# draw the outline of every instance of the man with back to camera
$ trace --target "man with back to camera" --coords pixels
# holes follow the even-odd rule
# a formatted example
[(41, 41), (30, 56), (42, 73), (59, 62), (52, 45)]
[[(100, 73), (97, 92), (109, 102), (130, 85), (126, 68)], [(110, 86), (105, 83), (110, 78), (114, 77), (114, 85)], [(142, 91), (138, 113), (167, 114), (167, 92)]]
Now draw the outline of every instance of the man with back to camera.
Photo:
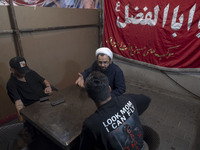
[(34, 71), (30, 69), (27, 65), (25, 58), (21, 57), (15, 57), (11, 59), (10, 58), (9, 64), (11, 73), (10, 78), (7, 83), (7, 91), (8, 95), (13, 103), (14, 103), (17, 110), (19, 121), (22, 122), (23, 120), (22, 116), (20, 115), (20, 111), (23, 107), (31, 104), (43, 97), (48, 96), (51, 92), (52, 94), (52, 89), (50, 84), (49, 82)]
[(112, 98), (110, 95), (110, 89), (108, 79), (105, 75), (99, 72), (93, 72), (86, 78), (85, 88), (87, 92), (89, 97), (94, 101), (97, 107), (97, 111), (84, 121), (80, 138), (80, 150), (140, 150), (144, 150), (143, 135), (143, 130), (138, 115), (141, 115), (148, 107), (150, 103), (150, 98), (144, 95), (140, 94), (124, 94), (120, 96)]
[(89, 74), (94, 71), (99, 71), (105, 74), (108, 78), (110, 87), (111, 87), (111, 97), (119, 96), (119, 95), (123, 94), (126, 90), (125, 82), (123, 73), (121, 69), (115, 64), (112, 61), (113, 57), (113, 53), (112, 52), (109, 48), (105, 47), (101, 47), (96, 50), (96, 55), (97, 59), (92, 65), (92, 66), (87, 69), (83, 72), (78, 74), (79, 76), (75, 83), (76, 84), (81, 87), (84, 87), (84, 82)]

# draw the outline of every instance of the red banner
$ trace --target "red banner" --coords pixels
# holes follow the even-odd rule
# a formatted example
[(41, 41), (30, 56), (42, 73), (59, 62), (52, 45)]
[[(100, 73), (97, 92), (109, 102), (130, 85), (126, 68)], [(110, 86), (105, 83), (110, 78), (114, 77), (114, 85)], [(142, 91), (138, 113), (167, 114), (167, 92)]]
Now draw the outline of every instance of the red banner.
[(199, 0), (151, 0), (104, 0), (104, 26), (103, 45), (110, 48), (114, 53), (132, 59), (164, 67), (177, 68), (200, 68), (200, 4)]

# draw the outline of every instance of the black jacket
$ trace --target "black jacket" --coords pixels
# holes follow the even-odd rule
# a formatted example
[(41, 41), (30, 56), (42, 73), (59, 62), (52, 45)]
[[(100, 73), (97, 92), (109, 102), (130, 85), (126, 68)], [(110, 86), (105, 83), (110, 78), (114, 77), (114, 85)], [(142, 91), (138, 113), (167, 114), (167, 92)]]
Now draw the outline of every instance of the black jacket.
[(113, 63), (111, 63), (107, 69), (103, 72), (100, 69), (97, 63), (97, 61), (95, 61), (90, 68), (86, 69), (82, 74), (84, 78), (84, 81), (90, 73), (94, 71), (99, 71), (103, 73), (108, 77), (110, 88), (111, 86), (112, 92), (111, 90), (111, 95), (112, 97), (119, 96), (124, 93), (125, 93), (126, 89), (124, 76), (122, 71), (118, 66)]

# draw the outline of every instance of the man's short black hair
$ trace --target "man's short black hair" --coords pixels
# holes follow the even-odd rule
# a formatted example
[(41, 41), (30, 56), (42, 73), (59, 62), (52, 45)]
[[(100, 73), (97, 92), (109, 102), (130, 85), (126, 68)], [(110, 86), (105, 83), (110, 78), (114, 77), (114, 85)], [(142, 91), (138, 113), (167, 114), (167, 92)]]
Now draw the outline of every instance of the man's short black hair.
[(96, 71), (92, 72), (87, 78), (85, 84), (85, 88), (89, 96), (97, 103), (104, 101), (108, 98), (110, 97), (109, 82), (107, 76), (100, 72)]

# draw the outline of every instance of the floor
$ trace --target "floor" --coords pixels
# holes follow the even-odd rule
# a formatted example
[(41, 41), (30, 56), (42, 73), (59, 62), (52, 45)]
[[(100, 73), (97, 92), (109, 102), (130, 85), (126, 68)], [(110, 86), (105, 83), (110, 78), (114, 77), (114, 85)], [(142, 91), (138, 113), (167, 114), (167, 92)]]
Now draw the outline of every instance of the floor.
[[(193, 97), (177, 95), (178, 94), (171, 93), (150, 87), (145, 87), (145, 86), (132, 83), (127, 83), (127, 93), (135, 93), (148, 95), (152, 100), (150, 105), (148, 109), (140, 116), (142, 124), (149, 126), (157, 132), (160, 138), (159, 150), (200, 150), (200, 99)], [(17, 123), (15, 119), (12, 123)], [(0, 150), (4, 150), (1, 147), (0, 147)]]
[(141, 123), (147, 125), (153, 129), (158, 133), (160, 137), (160, 141), (159, 150), (200, 150), (200, 99), (192, 97), (179, 95), (169, 92), (156, 89), (153, 89), (153, 87), (145, 87), (142, 85), (133, 84), (128, 83), (127, 86), (127, 92), (132, 93), (136, 93), (140, 94), (141, 93), (147, 95), (152, 99), (151, 103), (149, 107), (141, 116)]

